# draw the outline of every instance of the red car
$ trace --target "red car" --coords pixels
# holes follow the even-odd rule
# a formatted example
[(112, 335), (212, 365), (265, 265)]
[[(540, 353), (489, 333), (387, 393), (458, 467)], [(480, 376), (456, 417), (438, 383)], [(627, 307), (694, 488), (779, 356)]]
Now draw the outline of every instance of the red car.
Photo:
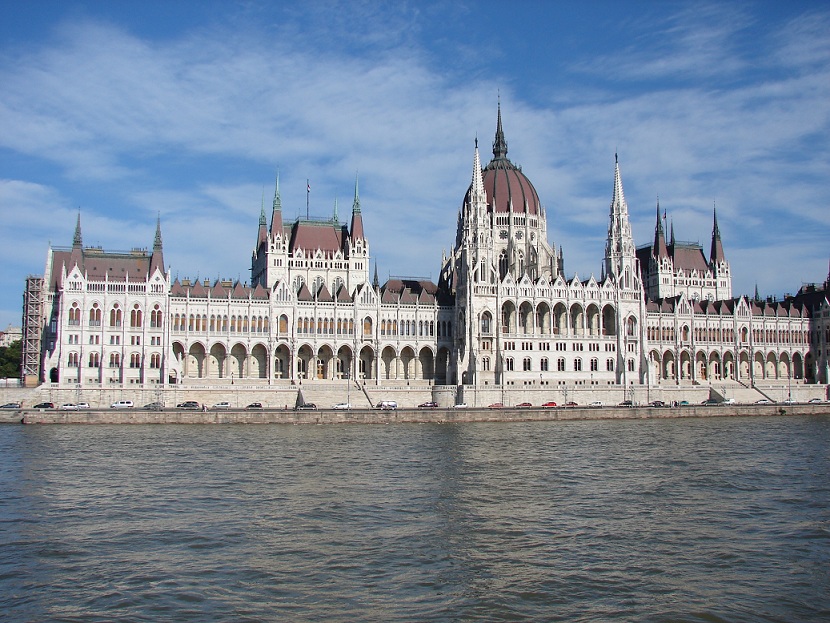
[(488, 406), (490, 407), (487, 408), (495, 409), (499, 409), (504, 408), (504, 407), (503, 403), (494, 403)]
[(524, 402), (517, 405), (515, 406), (518, 408), (530, 408), (533, 406), (532, 403), (526, 402)]
[(557, 403), (553, 401), (550, 401), (545, 403), (541, 406), (544, 408), (553, 408), (557, 407)]

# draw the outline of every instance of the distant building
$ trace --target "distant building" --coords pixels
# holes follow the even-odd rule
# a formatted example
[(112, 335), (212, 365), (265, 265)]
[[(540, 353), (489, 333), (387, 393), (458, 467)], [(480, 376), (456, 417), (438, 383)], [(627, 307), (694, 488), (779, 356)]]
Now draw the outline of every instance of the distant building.
[(619, 162), (615, 162), (605, 255), (599, 278), (565, 274), (563, 252), (549, 241), (547, 212), (529, 178), (510, 160), (499, 108), (492, 160), (482, 168), (476, 142), (470, 182), (458, 213), (456, 239), (451, 253), (443, 258), (438, 284), (424, 279), (391, 279), (382, 285), (370, 273), (370, 243), (363, 224), (357, 181), (349, 223), (341, 222), (336, 207), (332, 219), (284, 222), (278, 180), (269, 221), (262, 207), (252, 256), (250, 285), (238, 281), (173, 279), (164, 263), (160, 221), (151, 251), (111, 252), (83, 246), (79, 215), (72, 247), (48, 249), (44, 276), (28, 278), (24, 307), (24, 367), (29, 376), (61, 386), (103, 387), (228, 384), (244, 379), (247, 385), (318, 383), (349, 378), (372, 384), (402, 386), (460, 385), (514, 387), (609, 386), (676, 386), (715, 382), (749, 386), (758, 383), (827, 383), (829, 375), (830, 313), (827, 281), (778, 302), (732, 295), (731, 268), (725, 254), (715, 212), (709, 258), (700, 245), (675, 241), (673, 226), (667, 242), (658, 204), (654, 241), (637, 249), (633, 240)]
[(9, 325), (4, 331), (0, 331), (0, 347), (9, 347), (13, 343), (22, 339), (22, 328)]

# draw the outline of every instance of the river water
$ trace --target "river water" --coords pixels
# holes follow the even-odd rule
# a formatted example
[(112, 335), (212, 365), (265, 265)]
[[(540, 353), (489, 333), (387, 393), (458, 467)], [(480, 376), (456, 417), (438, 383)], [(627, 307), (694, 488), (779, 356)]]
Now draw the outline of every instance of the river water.
[(0, 619), (12, 621), (677, 621), (830, 621), (830, 416), (432, 425), (0, 426)]

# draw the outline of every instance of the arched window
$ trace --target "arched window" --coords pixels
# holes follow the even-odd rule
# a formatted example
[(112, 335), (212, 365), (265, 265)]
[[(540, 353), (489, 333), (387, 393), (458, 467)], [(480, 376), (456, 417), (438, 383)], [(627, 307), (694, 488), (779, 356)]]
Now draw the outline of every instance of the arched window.
[(499, 275), (500, 280), (503, 280), (507, 274), (508, 270), (508, 262), (506, 253), (503, 250), (500, 254), (498, 259)]
[(135, 304), (133, 309), (131, 312), (131, 317), (130, 319), (132, 328), (140, 328), (142, 325), (142, 312), (138, 304)]

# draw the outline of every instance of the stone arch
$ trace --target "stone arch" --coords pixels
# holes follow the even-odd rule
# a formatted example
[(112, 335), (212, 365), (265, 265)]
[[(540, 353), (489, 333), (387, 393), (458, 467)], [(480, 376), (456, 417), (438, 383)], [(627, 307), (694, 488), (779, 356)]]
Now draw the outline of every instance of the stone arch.
[(501, 313), (501, 322), (502, 332), (513, 334), (517, 332), (517, 313), (515, 305), (512, 301), (506, 301), (502, 304)]
[(777, 378), (777, 363), (775, 353), (771, 352), (767, 355), (765, 366), (765, 378), (769, 379), (773, 379)]
[(268, 378), (268, 352), (266, 347), (263, 344), (259, 343), (252, 348), (249, 360), (249, 376), (252, 378)]
[(371, 346), (366, 345), (360, 350), (359, 359), (359, 371), (358, 369), (359, 378), (366, 379), (370, 379), (374, 378), (374, 374), (375, 352)]
[(651, 350), (649, 354), (649, 366), (651, 378), (659, 383), (662, 379), (662, 359), (660, 353), (656, 350)]
[(688, 350), (683, 350), (680, 355), (680, 364), (679, 368), (680, 376), (680, 380), (687, 380), (687, 381), (692, 379), (692, 366), (691, 355)]
[(542, 302), (537, 305), (535, 314), (536, 318), (536, 326), (540, 335), (551, 334), (551, 312), (550, 307), (547, 302)]
[(206, 355), (204, 345), (198, 342), (191, 345), (188, 350), (187, 356), (185, 359), (185, 375), (189, 378), (204, 378), (205, 364)]
[(314, 378), (321, 380), (333, 379), (332, 361), (334, 354), (330, 346), (324, 343), (317, 351), (315, 363)]
[(298, 349), (297, 362), (297, 379), (311, 379), (314, 372), (314, 352), (310, 345), (304, 344)]
[(738, 358), (738, 370), (739, 378), (744, 379), (749, 379), (750, 375), (750, 365), (749, 356), (747, 351), (740, 351)]
[(602, 334), (608, 336), (613, 336), (617, 334), (616, 323), (616, 310), (612, 305), (606, 304), (602, 309)]
[(664, 352), (662, 365), (663, 369), (663, 380), (676, 380), (676, 365), (674, 353), (668, 350)]
[(238, 343), (232, 347), (230, 355), (230, 370), (231, 378), (244, 378), (247, 376), (245, 372), (245, 365), (247, 357), (247, 349), (243, 344)]
[(492, 314), (488, 311), (485, 310), (481, 315), (480, 328), (482, 334), (487, 335), (491, 335), (493, 329), (492, 318)]
[(347, 345), (344, 345), (339, 348), (337, 353), (336, 368), (335, 372), (338, 379), (349, 379), (353, 377), (352, 363), (353, 359), (353, 353), (351, 348)]
[(527, 335), (533, 332), (534, 315), (532, 306), (527, 300), (521, 303), (519, 310), (519, 324), (521, 333)]
[(274, 379), (286, 379), (290, 378), (291, 364), (291, 355), (287, 344), (280, 344), (276, 349), (273, 356), (274, 358)]
[(804, 367), (802, 358), (799, 352), (795, 352), (792, 357), (793, 371), (793, 378), (798, 379), (804, 379)]
[(382, 369), (381, 378), (389, 380), (397, 378), (397, 370), (396, 366), (397, 358), (397, 354), (392, 346), (387, 346), (382, 350), (381, 355)]
[(724, 379), (729, 380), (735, 380), (735, 375), (736, 371), (734, 354), (730, 351), (726, 351), (723, 355), (723, 366), (722, 375)]
[(563, 335), (567, 334), (568, 322), (567, 309), (563, 303), (559, 302), (554, 306), (553, 315), (554, 326), (553, 329), (553, 333), (557, 335)]
[(633, 337), (637, 336), (637, 329), (638, 325), (637, 318), (633, 315), (629, 315), (626, 320), (626, 335), (629, 337)]
[(786, 379), (790, 377), (790, 372), (792, 367), (790, 361), (789, 356), (787, 352), (782, 352), (779, 358), (777, 369), (777, 374), (778, 378), (782, 379)]
[(587, 333), (592, 336), (596, 336), (600, 335), (600, 311), (597, 305), (592, 303), (587, 306), (586, 311)]
[(206, 369), (208, 377), (220, 379), (226, 377), (227, 351), (225, 345), (221, 343), (216, 343), (211, 346)]
[(720, 356), (718, 352), (713, 352), (709, 355), (707, 373), (707, 378), (714, 380), (720, 380), (722, 373), (722, 364)]
[(420, 351), (418, 357), (421, 370), (421, 378), (425, 380), (433, 380), (435, 373), (435, 366), (434, 355), (432, 349), (428, 347), (423, 347)]
[(698, 381), (703, 381), (708, 379), (707, 357), (703, 351), (698, 351), (695, 356), (695, 374), (694, 378)]
[(575, 302), (570, 309), (570, 323), (571, 335), (577, 335), (579, 336), (584, 335), (585, 324), (584, 317), (584, 311), (581, 305)]
[(415, 362), (415, 352), (411, 346), (406, 346), (401, 351), (399, 359), (400, 363), (399, 372), (398, 378), (409, 380), (413, 380), (415, 377), (414, 360)]

